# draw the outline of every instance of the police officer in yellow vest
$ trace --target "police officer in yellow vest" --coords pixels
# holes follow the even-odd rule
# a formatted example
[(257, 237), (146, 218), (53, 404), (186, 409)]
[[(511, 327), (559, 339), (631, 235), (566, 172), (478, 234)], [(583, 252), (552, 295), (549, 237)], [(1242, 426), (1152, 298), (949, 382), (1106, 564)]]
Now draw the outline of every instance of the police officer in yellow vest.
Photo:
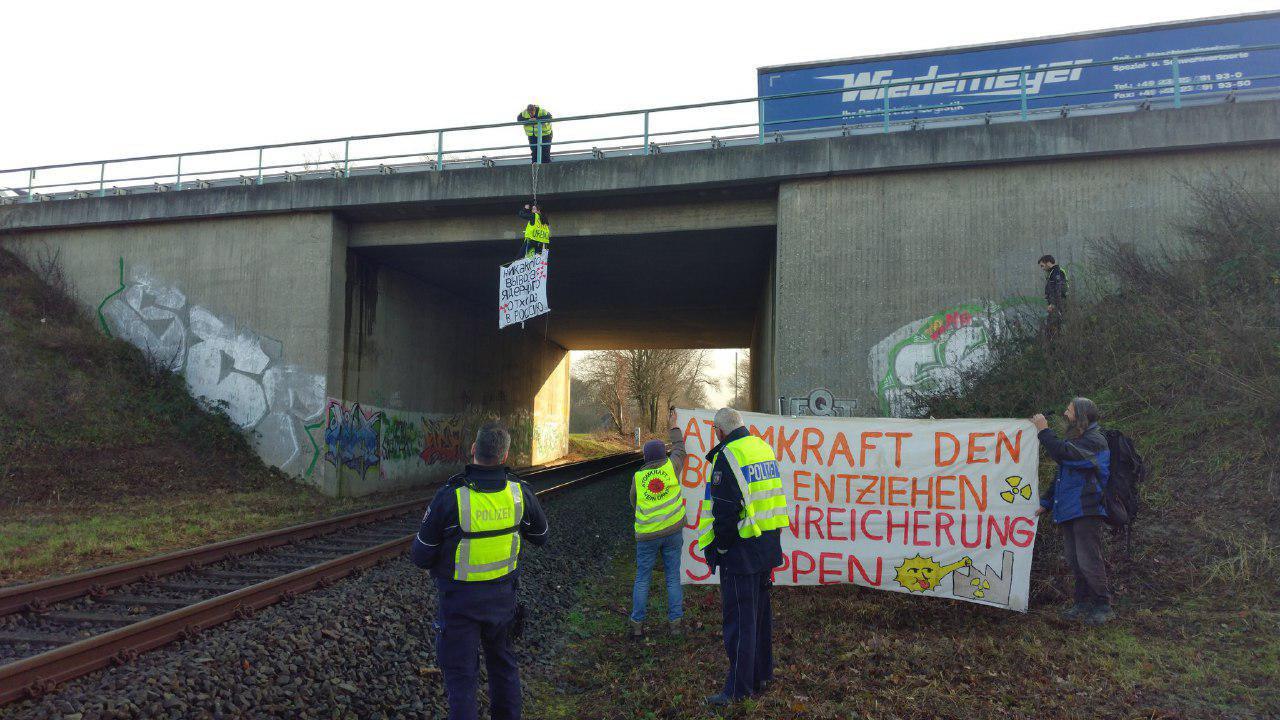
[(719, 443), (706, 455), (710, 465), (699, 523), (697, 546), (711, 567), (720, 573), (724, 643), (730, 664), (723, 691), (706, 699), (711, 705), (727, 705), (737, 700), (760, 693), (773, 678), (770, 593), (772, 570), (782, 564), (780, 531), (789, 525), (786, 499), (776, 458), (769, 444), (748, 432), (738, 411), (725, 407), (715, 413), (715, 432)]
[(549, 250), (549, 244), (551, 236), (551, 228), (544, 215), (537, 204), (526, 204), (518, 214), (520, 218), (526, 220), (524, 231), (524, 252), (523, 257), (527, 258), (537, 254), (541, 254)]
[(532, 162), (551, 163), (552, 123), (552, 115), (545, 109), (534, 103), (529, 103), (525, 110), (518, 114), (517, 121), (522, 123), (530, 145)]
[(643, 445), (644, 465), (634, 474), (630, 489), (630, 498), (634, 511), (634, 528), (636, 539), (636, 573), (633, 589), (631, 620), (631, 638), (636, 639), (642, 637), (652, 573), (659, 556), (662, 560), (667, 592), (667, 615), (669, 632), (678, 636), (683, 615), (680, 570), (683, 530), (686, 520), (685, 504), (679, 479), (687, 456), (682, 433), (676, 426), (675, 411), (669, 414), (669, 437), (672, 447), (669, 455), (662, 440), (652, 440)]
[(411, 547), (411, 559), (417, 566), (431, 570), (439, 595), (437, 655), (449, 699), (449, 720), (473, 720), (477, 718), (478, 652), (482, 646), (488, 672), (491, 715), (495, 720), (515, 720), (521, 717), (521, 692), (517, 662), (511, 646), (511, 634), (521, 620), (517, 602), (517, 566), (522, 542), (543, 546), (548, 536), (547, 520), (533, 492), (505, 468), (511, 437), (500, 423), (489, 423), (480, 428), (471, 449), (473, 460), (463, 472), (450, 478), (432, 500)]

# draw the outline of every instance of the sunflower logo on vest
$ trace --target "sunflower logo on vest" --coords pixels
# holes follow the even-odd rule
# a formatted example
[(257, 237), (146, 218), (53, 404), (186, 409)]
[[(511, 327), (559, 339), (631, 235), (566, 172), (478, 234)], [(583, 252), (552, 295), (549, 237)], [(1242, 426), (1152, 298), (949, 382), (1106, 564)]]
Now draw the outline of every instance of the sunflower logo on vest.
[(1011, 476), (1004, 479), (1009, 488), (1001, 492), (1000, 497), (1010, 504), (1014, 503), (1018, 495), (1027, 500), (1030, 500), (1032, 495), (1032, 488), (1029, 482), (1024, 484), (1024, 479), (1020, 476)]
[(665, 484), (662, 478), (657, 476), (650, 478), (647, 487), (648, 492), (656, 496), (664, 492), (665, 488)]

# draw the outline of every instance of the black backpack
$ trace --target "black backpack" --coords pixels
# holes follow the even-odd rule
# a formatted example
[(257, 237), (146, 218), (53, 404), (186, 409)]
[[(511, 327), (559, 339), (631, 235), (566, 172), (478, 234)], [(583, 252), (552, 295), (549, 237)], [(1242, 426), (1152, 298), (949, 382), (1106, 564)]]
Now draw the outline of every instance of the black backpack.
[(1103, 503), (1107, 514), (1106, 521), (1117, 534), (1124, 534), (1126, 541), (1126, 552), (1131, 540), (1131, 528), (1139, 513), (1139, 495), (1138, 486), (1147, 479), (1150, 470), (1131, 439), (1118, 430), (1102, 429), (1110, 451), (1110, 477), (1103, 496)]

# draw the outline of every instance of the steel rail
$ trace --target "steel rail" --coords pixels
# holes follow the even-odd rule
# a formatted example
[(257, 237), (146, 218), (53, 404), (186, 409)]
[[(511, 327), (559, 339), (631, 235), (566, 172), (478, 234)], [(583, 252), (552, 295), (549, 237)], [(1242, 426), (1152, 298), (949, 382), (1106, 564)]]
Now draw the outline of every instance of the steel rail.
[[(0, 588), (0, 617), (24, 610), (41, 611), (51, 604), (87, 595), (100, 595), (107, 590), (137, 581), (158, 578), (247, 554), (335, 532), (353, 526), (367, 524), (398, 515), (421, 505), (430, 497), (418, 497), (410, 500), (283, 528), (262, 532), (152, 557), (25, 584)], [(535, 478), (545, 473), (577, 466), (584, 466), (610, 459), (634, 455), (634, 453), (621, 453), (611, 456), (555, 466), (517, 469), (516, 473), (525, 478)]]
[[(411, 533), (365, 549), (174, 610), (104, 633), (23, 659), (0, 667), (0, 706), (25, 697), (37, 698), (53, 689), (60, 683), (76, 678), (112, 663), (123, 664), (131, 661), (140, 654), (178, 639), (191, 637), (206, 629), (236, 618), (247, 618), (256, 611), (280, 601), (317, 588), (326, 587), (358, 570), (369, 567), (386, 558), (403, 553), (415, 534)], [(527, 471), (520, 477), (527, 478), (591, 466), (589, 474), (534, 492), (540, 496), (549, 496), (599, 478), (631, 465), (642, 458), (639, 452), (628, 452), (585, 461)], [(399, 503), (382, 509), (400, 508), (407, 503)], [(407, 504), (419, 504), (420, 499)]]

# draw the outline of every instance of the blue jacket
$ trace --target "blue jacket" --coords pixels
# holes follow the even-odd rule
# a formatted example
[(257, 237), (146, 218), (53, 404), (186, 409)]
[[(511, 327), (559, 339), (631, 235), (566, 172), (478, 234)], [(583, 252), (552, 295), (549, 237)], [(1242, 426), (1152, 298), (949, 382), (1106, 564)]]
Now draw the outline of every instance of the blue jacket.
[(705, 551), (706, 560), (713, 569), (718, 567), (721, 572), (735, 574), (749, 574), (769, 572), (782, 564), (782, 552), (780, 542), (780, 530), (770, 530), (755, 538), (741, 538), (738, 533), (737, 524), (743, 505), (742, 492), (722, 451), (723, 445), (749, 435), (747, 428), (740, 428), (729, 435), (725, 441), (715, 446), (706, 456), (708, 460), (720, 453), (709, 477), (706, 490), (712, 502), (714, 541)]
[[(416, 566), (428, 569), (442, 591), (456, 588), (515, 582), (519, 571), (494, 580), (475, 582), (461, 582), (453, 579), (456, 549), (461, 538), (456, 490), (467, 482), (481, 492), (497, 492), (505, 488), (508, 479), (519, 480), (502, 466), (480, 466), (468, 464), (463, 472), (450, 478), (437, 493), (430, 504), (410, 549), (410, 558)], [(524, 541), (535, 546), (544, 545), (548, 535), (547, 519), (534, 493), (524, 482), (520, 481), (523, 494), (524, 513), (519, 533)]]
[(1038, 437), (1047, 454), (1058, 463), (1059, 469), (1048, 492), (1041, 495), (1040, 504), (1048, 510), (1052, 510), (1054, 522), (1060, 524), (1085, 516), (1107, 516), (1103, 497), (1110, 475), (1109, 465), (1110, 455), (1109, 446), (1098, 424), (1094, 423), (1080, 437), (1070, 440), (1061, 439), (1050, 429), (1040, 430)]

